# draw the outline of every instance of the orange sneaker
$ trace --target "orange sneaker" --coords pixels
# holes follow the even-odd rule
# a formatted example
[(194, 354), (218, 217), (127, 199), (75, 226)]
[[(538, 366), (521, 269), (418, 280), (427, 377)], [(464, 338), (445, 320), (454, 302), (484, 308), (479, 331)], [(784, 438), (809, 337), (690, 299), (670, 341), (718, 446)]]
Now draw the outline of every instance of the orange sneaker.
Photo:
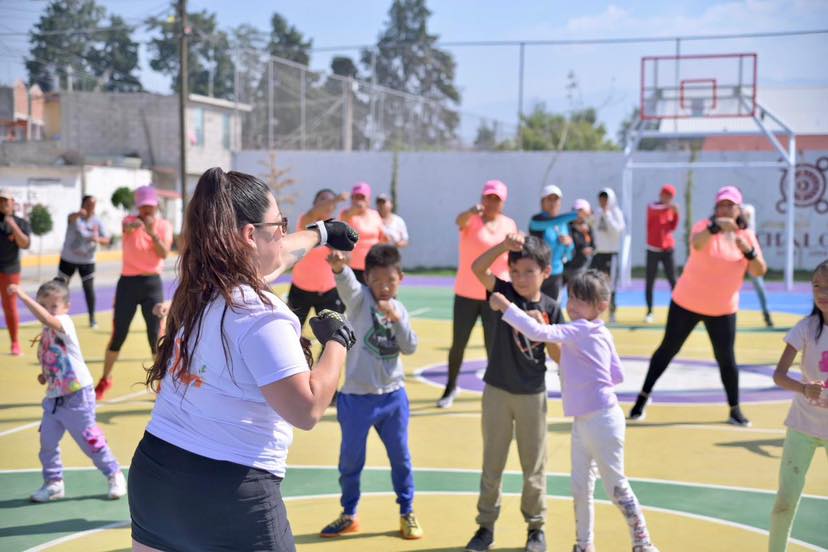
[(113, 385), (113, 381), (112, 378), (107, 379), (101, 378), (95, 388), (96, 400), (102, 400), (105, 393), (111, 389)]
[(344, 511), (338, 518), (324, 527), (320, 533), (320, 536), (324, 538), (331, 538), (340, 536), (345, 534), (356, 533), (360, 531), (359, 521), (356, 515), (352, 516), (344, 514)]

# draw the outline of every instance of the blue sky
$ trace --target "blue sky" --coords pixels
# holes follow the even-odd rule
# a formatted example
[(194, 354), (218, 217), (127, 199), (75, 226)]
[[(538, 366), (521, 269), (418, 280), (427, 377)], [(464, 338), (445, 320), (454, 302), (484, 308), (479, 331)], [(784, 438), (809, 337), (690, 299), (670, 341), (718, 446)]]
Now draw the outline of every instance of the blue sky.
[[(497, 40), (528, 40), (735, 33), (828, 28), (828, 1), (820, 0), (641, 1), (479, 0), (430, 0), (430, 30), (446, 41)], [(526, 51), (524, 106), (543, 101), (552, 109), (567, 109), (564, 87), (568, 71), (574, 71), (580, 84), (583, 105), (599, 107), (599, 115), (613, 137), (620, 121), (636, 103), (641, 56), (675, 53), (673, 42), (624, 45), (530, 47)], [(277, 10), (319, 47), (373, 43), (384, 23), (391, 0), (363, 0), (348, 2), (337, 0), (270, 1), (258, 0), (189, 0), (191, 10), (207, 9), (217, 13), (222, 28), (248, 23), (267, 31), (271, 14)], [(827, 85), (828, 81), (828, 35), (817, 36), (685, 42), (681, 53), (757, 52), (759, 56), (759, 97), (762, 87)], [(463, 96), (461, 111), (515, 123), (517, 108), (518, 51), (516, 47), (451, 48), (458, 65), (456, 82)], [(47, 4), (45, 0), (0, 0), (0, 83), (26, 76), (22, 60), (29, 46), (25, 36), (2, 36), (3, 32), (29, 30)], [(168, 3), (160, 0), (102, 0), (108, 11), (132, 20), (164, 12)], [(142, 79), (148, 90), (168, 92), (168, 79), (149, 70), (144, 51)], [(334, 53), (321, 52), (312, 54), (311, 67), (325, 69)], [(144, 31), (135, 34), (143, 42), (149, 37)], [(342, 51), (344, 55), (358, 56), (356, 51)]]

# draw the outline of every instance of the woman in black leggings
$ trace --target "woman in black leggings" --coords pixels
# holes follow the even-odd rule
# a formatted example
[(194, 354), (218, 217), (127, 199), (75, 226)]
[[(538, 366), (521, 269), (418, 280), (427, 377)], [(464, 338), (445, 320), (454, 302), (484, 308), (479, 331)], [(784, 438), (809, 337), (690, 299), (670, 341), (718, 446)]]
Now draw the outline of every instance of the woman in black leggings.
[(746, 271), (755, 276), (763, 275), (767, 268), (755, 235), (747, 226), (741, 216), (742, 195), (738, 188), (727, 186), (720, 189), (716, 197), (715, 213), (711, 218), (697, 222), (692, 229), (690, 256), (674, 291), (668, 313), (664, 337), (651, 359), (643, 387), (628, 417), (633, 420), (643, 419), (645, 406), (656, 382), (663, 373), (698, 323), (703, 321), (711, 342), (730, 409), (728, 423), (747, 427), (751, 424), (739, 409), (738, 371), (734, 350), (739, 293)]
[(139, 305), (146, 324), (150, 350), (155, 356), (159, 332), (159, 320), (152, 312), (154, 305), (163, 302), (163, 289), (160, 275), (163, 268), (163, 262), (169, 253), (173, 237), (171, 223), (158, 217), (158, 197), (155, 189), (149, 185), (135, 189), (135, 203), (138, 209), (138, 216), (127, 216), (123, 221), (123, 266), (121, 276), (117, 284), (114, 305), (112, 336), (105, 352), (103, 374), (95, 389), (97, 399), (101, 399), (112, 386), (112, 370), (129, 331), (130, 324)]

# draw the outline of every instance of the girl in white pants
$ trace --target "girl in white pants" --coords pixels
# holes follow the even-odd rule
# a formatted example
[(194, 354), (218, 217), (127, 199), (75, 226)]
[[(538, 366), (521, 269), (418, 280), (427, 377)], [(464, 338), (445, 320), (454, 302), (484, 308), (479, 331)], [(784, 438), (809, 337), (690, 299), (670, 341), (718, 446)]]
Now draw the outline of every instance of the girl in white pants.
[(612, 388), (623, 380), (622, 367), (611, 335), (599, 317), (608, 308), (611, 288), (605, 275), (595, 270), (589, 270), (569, 281), (567, 311), (572, 322), (568, 324), (549, 325), (540, 323), (512, 304), (502, 294), (496, 293), (489, 298), (492, 309), (503, 312), (502, 319), (532, 340), (561, 344), (560, 374), (564, 414), (574, 417), (572, 432), (572, 462), (571, 475), (576, 521), (576, 542), (572, 552), (594, 552), (594, 515), (593, 494), (595, 483), (593, 465), (597, 465), (606, 493), (624, 516), (630, 529), (633, 552), (659, 552), (651, 542), (644, 516), (637, 499), (624, 474), (624, 449), (625, 419)]

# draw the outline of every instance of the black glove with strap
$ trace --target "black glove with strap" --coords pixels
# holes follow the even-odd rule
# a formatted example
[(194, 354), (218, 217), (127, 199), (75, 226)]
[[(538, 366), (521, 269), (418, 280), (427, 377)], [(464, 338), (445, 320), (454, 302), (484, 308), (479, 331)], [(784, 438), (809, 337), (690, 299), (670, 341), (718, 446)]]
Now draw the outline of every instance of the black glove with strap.
[(324, 346), (329, 341), (335, 341), (344, 346), (348, 350), (356, 343), (356, 337), (353, 329), (343, 315), (334, 311), (328, 309), (324, 309), (316, 316), (310, 319), (309, 323), (315, 337)]
[(320, 234), (320, 246), (326, 245), (336, 250), (345, 251), (352, 251), (359, 239), (359, 235), (354, 229), (344, 222), (329, 219), (324, 221), (318, 221), (306, 227), (308, 229), (317, 229)]

